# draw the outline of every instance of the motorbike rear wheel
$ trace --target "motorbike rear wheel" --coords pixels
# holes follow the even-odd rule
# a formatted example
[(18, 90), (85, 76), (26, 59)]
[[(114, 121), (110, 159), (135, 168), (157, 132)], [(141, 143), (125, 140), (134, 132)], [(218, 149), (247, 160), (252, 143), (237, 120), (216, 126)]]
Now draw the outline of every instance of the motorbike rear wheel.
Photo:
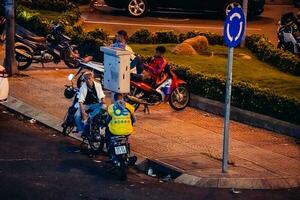
[(175, 90), (174, 89), (170, 95), (169, 99), (169, 103), (171, 107), (175, 110), (182, 110), (188, 106), (190, 99), (190, 93), (188, 88), (186, 84), (181, 84)]
[(74, 115), (76, 111), (77, 110), (72, 110), (75, 108), (71, 107), (70, 107), (67, 112), (64, 119), (64, 123), (62, 124), (63, 130), (62, 132), (64, 136), (68, 136), (73, 130), (75, 126), (74, 121)]
[(72, 132), (74, 128), (74, 126), (66, 125), (67, 126), (63, 126), (63, 131), (62, 132), (64, 136), (68, 136), (71, 132), (72, 134)]
[(123, 159), (122, 161), (121, 159), (120, 164), (120, 169), (119, 167), (120, 173), (120, 180), (125, 181), (128, 179), (128, 166)]
[(32, 63), (32, 59), (28, 57), (32, 55), (32, 53), (33, 53), (31, 49), (23, 45), (18, 45), (15, 47), (16, 59), (16, 60), (18, 64), (18, 66), (17, 66), (19, 70), (24, 70), (28, 68)]

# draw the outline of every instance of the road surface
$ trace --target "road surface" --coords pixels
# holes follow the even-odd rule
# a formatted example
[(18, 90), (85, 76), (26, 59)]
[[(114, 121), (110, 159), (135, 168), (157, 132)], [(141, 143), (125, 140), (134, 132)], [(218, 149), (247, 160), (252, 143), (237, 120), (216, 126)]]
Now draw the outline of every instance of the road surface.
[[(130, 34), (142, 28), (146, 28), (152, 31), (173, 30), (178, 33), (190, 31), (194, 30), (206, 32), (207, 31), (223, 34), (223, 19), (216, 15), (190, 15), (186, 14), (152, 13), (143, 18), (135, 18), (127, 16), (126, 12), (108, 7), (103, 7), (93, 13), (89, 13), (88, 11), (83, 12), (83, 17), (85, 21), (84, 25), (87, 30), (91, 30), (95, 28), (102, 28), (112, 34), (114, 34), (117, 30), (124, 29)], [(299, 10), (290, 5), (265, 5), (265, 10), (262, 15), (255, 18), (255, 19), (248, 21), (247, 30), (248, 34), (258, 33), (267, 35), (273, 43), (277, 42), (276, 30), (278, 26), (278, 22), (282, 14), (290, 11), (295, 12)]]

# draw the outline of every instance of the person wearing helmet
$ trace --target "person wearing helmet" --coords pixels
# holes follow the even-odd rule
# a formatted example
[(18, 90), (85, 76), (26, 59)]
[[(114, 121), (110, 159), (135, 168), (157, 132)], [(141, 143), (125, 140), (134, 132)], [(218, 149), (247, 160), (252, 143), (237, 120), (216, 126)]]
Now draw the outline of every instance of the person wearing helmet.
[[(101, 109), (105, 109), (105, 105), (104, 101), (105, 95), (102, 89), (102, 87), (100, 83), (94, 81), (94, 74), (89, 71), (84, 73), (84, 79), (85, 81), (80, 88), (78, 96), (78, 109), (75, 114), (75, 121), (77, 128), (78, 135), (76, 136), (81, 136), (84, 132), (84, 128), (88, 121), (87, 122), (88, 118), (91, 121), (97, 114), (101, 112)], [(87, 114), (87, 111), (89, 111), (89, 114)]]
[(108, 107), (108, 113), (110, 117), (111, 120), (109, 122), (108, 127), (111, 134), (116, 135), (123, 136), (130, 135), (133, 131), (133, 126), (132, 124), (136, 122), (134, 114), (134, 110), (135, 110), (133, 106), (123, 100), (123, 95), (119, 93), (114, 93), (114, 98), (115, 102)]
[[(128, 136), (134, 131), (133, 127), (133, 123), (135, 123), (136, 119), (134, 113), (135, 110), (133, 106), (123, 100), (123, 95), (119, 93), (115, 93), (114, 96), (114, 100), (115, 102), (108, 107), (108, 113), (109, 117), (108, 122), (108, 128), (105, 135), (106, 139), (106, 143), (108, 147), (108, 151), (111, 151), (110, 146), (110, 138), (113, 136)], [(133, 156), (129, 158), (131, 166), (132, 164), (133, 166), (136, 161), (136, 156)], [(111, 157), (110, 160), (114, 159)], [(110, 154), (110, 156), (114, 155)]]

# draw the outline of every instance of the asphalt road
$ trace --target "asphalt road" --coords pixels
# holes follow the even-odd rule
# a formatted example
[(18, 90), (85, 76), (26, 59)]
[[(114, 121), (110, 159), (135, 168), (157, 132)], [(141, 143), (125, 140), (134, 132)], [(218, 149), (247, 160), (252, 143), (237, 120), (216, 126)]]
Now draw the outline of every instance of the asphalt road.
[[(131, 34), (137, 30), (142, 28), (146, 28), (152, 31), (173, 30), (176, 32), (183, 32), (195, 30), (204, 32), (208, 31), (223, 34), (223, 20), (218, 15), (214, 14), (209, 15), (207, 14), (197, 15), (193, 14), (193, 15), (173, 13), (151, 13), (143, 18), (135, 18), (127, 16), (126, 12), (108, 7), (102, 7), (93, 13), (90, 13), (86, 10), (82, 15), (85, 20), (84, 26), (87, 30), (91, 30), (95, 28), (102, 28), (112, 34), (121, 29), (125, 29)], [(248, 34), (258, 33), (267, 35), (272, 42), (277, 42), (276, 30), (278, 26), (277, 24), (282, 14), (288, 12), (296, 12), (299, 10), (290, 5), (265, 5), (265, 10), (262, 15), (248, 21), (247, 28)]]
[(56, 132), (38, 124), (33, 124), (19, 115), (10, 113), (0, 105), (0, 200), (50, 199), (71, 200), (94, 200), (153, 199), (191, 200), (208, 199), (253, 199), (257, 200), (262, 199), (270, 199), (275, 200), (284, 199), (295, 200), (300, 198), (300, 189), (259, 191), (255, 190), (243, 190), (238, 194), (234, 194), (227, 189), (209, 189), (193, 187), (171, 183), (161, 183), (156, 179), (149, 178), (133, 169), (131, 169), (128, 182), (120, 182), (103, 157), (104, 156), (91, 159), (78, 151), (78, 142), (60, 135)]

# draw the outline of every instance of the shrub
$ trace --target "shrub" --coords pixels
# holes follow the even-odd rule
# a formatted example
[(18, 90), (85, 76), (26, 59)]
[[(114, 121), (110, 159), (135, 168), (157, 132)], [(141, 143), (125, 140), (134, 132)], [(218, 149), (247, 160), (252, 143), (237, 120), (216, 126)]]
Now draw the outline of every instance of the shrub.
[(133, 34), (133, 35), (129, 37), (129, 42), (132, 43), (149, 44), (153, 43), (153, 37), (151, 33), (148, 29), (142, 29), (137, 31)]
[(68, 10), (72, 10), (72, 9), (76, 8), (75, 4), (74, 4), (68, 0), (50, 0), (52, 1), (46, 0), (30, 0), (32, 1), (26, 0), (21, 0), (17, 1), (17, 4), (26, 6), (32, 9), (37, 9), (53, 11), (60, 12), (64, 12)]
[(100, 51), (100, 47), (103, 46), (107, 46), (109, 43), (108, 33), (104, 32), (103, 30), (97, 29), (95, 30), (87, 33), (81, 32), (75, 33), (77, 32), (73, 30), (75, 34), (72, 34), (72, 40), (76, 45), (77, 43), (80, 52), (84, 52), (84, 55), (81, 56), (89, 55), (94, 56), (93, 60), (99, 62), (103, 62), (103, 52)]
[(246, 39), (246, 45), (248, 49), (252, 51), (252, 53), (256, 55), (258, 59), (259, 59), (273, 65), (274, 66), (280, 70), (286, 72), (288, 72), (295, 75), (300, 75), (300, 58), (292, 53), (275, 48), (273, 44), (270, 42), (268, 40), (265, 36), (254, 34), (255, 35), (248, 36)]
[(169, 43), (178, 43), (179, 39), (178, 41), (178, 36), (172, 31), (162, 31), (160, 32), (156, 32), (153, 39), (154, 43), (158, 44)]
[[(295, 99), (286, 96), (282, 96), (278, 95), (273, 91), (269, 89), (262, 89), (255, 85), (246, 82), (238, 81), (234, 81), (232, 85), (232, 105), (240, 108), (274, 117), (278, 119), (290, 122), (297, 124), (300, 124), (300, 103)], [(182, 79), (186, 80), (192, 93), (208, 98), (223, 102), (225, 98), (225, 86), (226, 80), (219, 76), (197, 73), (192, 71), (187, 67), (175, 66), (175, 71)]]
[(70, 2), (81, 5), (85, 5), (90, 3), (91, 0), (70, 0)]
[(78, 20), (80, 16), (80, 12), (76, 9), (67, 11), (58, 16), (50, 17), (43, 16), (38, 12), (21, 5), (18, 5), (16, 9), (16, 19), (17, 23), (38, 35), (44, 35), (44, 36), (50, 33), (52, 24), (60, 23), (65, 26), (73, 26)]
[(129, 42), (131, 43), (150, 44), (155, 43), (153, 44), (174, 43), (181, 43), (185, 40), (191, 38), (201, 35), (206, 37), (211, 45), (225, 45), (224, 41), (223, 36), (213, 33), (206, 32), (206, 33), (199, 32), (195, 31), (191, 31), (186, 33), (182, 33), (178, 35), (175, 34), (174, 31), (166, 31), (156, 32), (155, 34), (151, 34), (151, 32), (147, 29), (142, 29), (137, 31), (129, 38)]

